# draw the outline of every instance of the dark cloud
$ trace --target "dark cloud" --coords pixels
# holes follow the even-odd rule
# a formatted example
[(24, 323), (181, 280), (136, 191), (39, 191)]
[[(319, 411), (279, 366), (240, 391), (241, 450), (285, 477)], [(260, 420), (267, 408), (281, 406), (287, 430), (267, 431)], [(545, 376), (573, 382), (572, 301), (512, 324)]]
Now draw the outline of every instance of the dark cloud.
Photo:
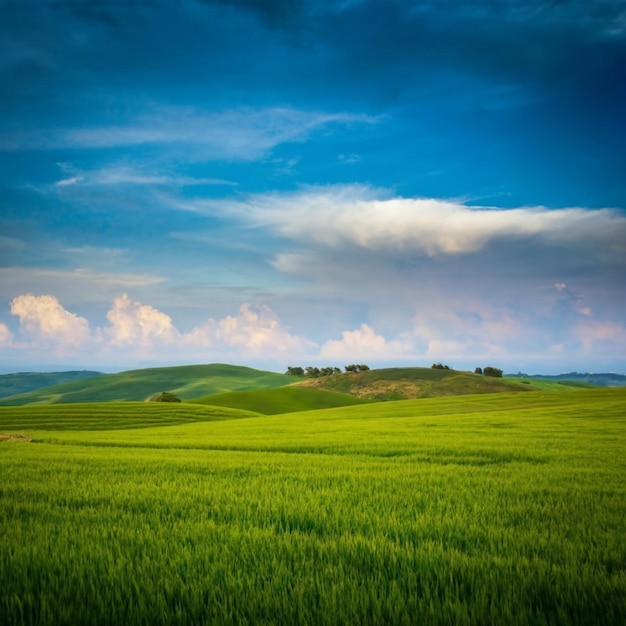
[(283, 27), (294, 26), (297, 20), (303, 17), (307, 12), (307, 4), (305, 0), (199, 0), (205, 4), (214, 7), (228, 7), (250, 11), (259, 16), (264, 23), (271, 27)]

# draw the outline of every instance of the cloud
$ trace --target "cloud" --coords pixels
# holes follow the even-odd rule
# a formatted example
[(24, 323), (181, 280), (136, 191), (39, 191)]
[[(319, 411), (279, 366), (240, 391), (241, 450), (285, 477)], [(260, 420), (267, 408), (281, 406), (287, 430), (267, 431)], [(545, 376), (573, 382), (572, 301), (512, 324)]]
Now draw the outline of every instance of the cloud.
[(68, 163), (58, 164), (65, 173), (71, 172), (76, 174), (70, 177), (61, 179), (53, 184), (54, 188), (70, 187), (75, 185), (92, 186), (107, 186), (126, 185), (176, 187), (205, 186), (228, 186), (235, 187), (238, 183), (218, 178), (198, 177), (179, 175), (168, 172), (146, 172), (128, 165), (107, 167), (98, 169), (78, 171)]
[(621, 324), (587, 319), (580, 322), (575, 328), (576, 338), (580, 343), (586, 352), (591, 353), (596, 349), (600, 348), (603, 353), (611, 352), (618, 356), (623, 356), (626, 346), (626, 327)]
[(13, 337), (11, 332), (8, 328), (5, 323), (0, 323), (0, 347), (5, 347), (10, 345)]
[(53, 184), (56, 187), (66, 187), (78, 184), (84, 180), (84, 176), (76, 176), (68, 178), (62, 179)]
[(103, 331), (110, 339), (111, 346), (131, 346), (141, 348), (147, 348), (159, 344), (170, 343), (176, 340), (179, 334), (173, 325), (172, 320), (168, 315), (151, 306), (132, 301), (127, 295), (124, 294), (114, 299), (112, 306), (107, 315), (107, 319), (112, 325)]
[(223, 211), (253, 224), (267, 228), (289, 240), (334, 249), (350, 247), (374, 251), (423, 254), (427, 256), (468, 254), (480, 251), (491, 242), (513, 238), (536, 239), (553, 244), (576, 241), (601, 241), (623, 252), (626, 239), (626, 217), (611, 209), (591, 210), (579, 208), (549, 209), (541, 207), (506, 209), (470, 206), (455, 201), (421, 198), (385, 197), (380, 191), (357, 185), (306, 189), (290, 194), (269, 193), (251, 196), (246, 200), (207, 203), (204, 208)]
[(392, 359), (402, 357), (410, 353), (413, 346), (410, 342), (394, 341), (387, 341), (382, 335), (378, 335), (368, 324), (362, 324), (358, 329), (351, 331), (343, 331), (341, 340), (328, 340), (322, 347), (320, 351), (320, 358), (337, 359)]
[(49, 295), (35, 296), (28, 294), (18, 296), (11, 301), (11, 313), (19, 317), (20, 323), (20, 332), (33, 342), (45, 345), (53, 345), (60, 350), (68, 348), (77, 349), (88, 343), (90, 339), (89, 325), (87, 320), (68, 311), (60, 304), (56, 297)]
[[(63, 292), (62, 296), (64, 300), (79, 294), (84, 298), (92, 298), (102, 295), (102, 290), (117, 290), (117, 294), (121, 288), (133, 288), (153, 286), (163, 282), (165, 278), (151, 274), (145, 274), (118, 272), (108, 272), (79, 268), (73, 270), (59, 269), (48, 269), (37, 267), (8, 267), (0, 269), (0, 290), (4, 292), (14, 292), (26, 289), (33, 291), (41, 291), (47, 288), (57, 293)], [(106, 254), (106, 248), (94, 248), (94, 254)], [(69, 254), (78, 254), (70, 249)]]
[[(263, 109), (241, 108), (209, 113), (199, 111), (191, 107), (177, 107), (169, 106), (147, 113), (129, 122), (115, 125), (83, 128), (64, 128), (52, 129), (46, 134), (22, 133), (12, 137), (5, 133), (0, 145), (0, 150), (44, 148), (73, 148), (108, 149), (117, 147), (170, 145), (192, 159), (221, 160), (254, 160), (262, 157), (282, 143), (304, 141), (315, 131), (335, 125), (348, 125), (356, 123), (376, 123), (376, 118), (360, 114), (346, 113), (326, 113), (285, 108), (271, 108)], [(60, 181), (56, 186), (66, 186), (81, 183), (81, 176), (72, 176)]]
[(277, 358), (283, 355), (300, 353), (311, 349), (315, 344), (301, 337), (292, 335), (281, 323), (272, 309), (266, 305), (253, 305), (245, 303), (240, 306), (239, 315), (235, 316), (228, 315), (220, 320), (209, 319), (202, 325), (195, 328), (183, 337), (186, 344), (212, 347), (218, 350), (238, 350), (247, 355), (262, 355), (268, 358)]

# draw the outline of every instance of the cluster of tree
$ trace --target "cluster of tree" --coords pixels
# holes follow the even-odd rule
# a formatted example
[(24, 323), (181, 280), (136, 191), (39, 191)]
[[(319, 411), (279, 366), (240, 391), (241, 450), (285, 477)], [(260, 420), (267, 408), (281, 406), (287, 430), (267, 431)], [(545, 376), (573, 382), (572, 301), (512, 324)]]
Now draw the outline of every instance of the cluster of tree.
[[(316, 378), (325, 376), (329, 376), (342, 373), (341, 369), (336, 367), (324, 367), (320, 368), (312, 366), (308, 366), (304, 368), (297, 366), (288, 366), (286, 374), (294, 376)], [(362, 364), (345, 365), (345, 372), (360, 372), (370, 370), (369, 366)]]
[(370, 369), (368, 365), (364, 364), (352, 364), (350, 365), (346, 365), (344, 368), (346, 372), (360, 372), (367, 371)]
[(451, 368), (447, 365), (444, 365), (440, 363), (436, 363), (431, 366), (432, 369), (448, 370)]
[(177, 396), (170, 392), (162, 392), (162, 393), (151, 397), (149, 401), (158, 402), (169, 402), (180, 403), (181, 399)]
[(501, 378), (503, 374), (503, 370), (495, 367), (488, 366), (483, 369), (479, 367), (475, 367), (475, 373), (478, 374), (492, 377)]

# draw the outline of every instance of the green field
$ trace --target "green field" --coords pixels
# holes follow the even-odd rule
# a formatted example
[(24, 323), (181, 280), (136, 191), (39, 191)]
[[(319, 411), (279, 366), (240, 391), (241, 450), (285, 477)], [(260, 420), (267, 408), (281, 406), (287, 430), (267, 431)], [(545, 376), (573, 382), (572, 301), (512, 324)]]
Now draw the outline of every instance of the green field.
[(131, 403), (0, 408), (0, 432), (30, 437), (0, 442), (0, 624), (246, 624), (623, 625), (626, 621), (626, 389), (480, 395), (385, 402), (264, 416), (231, 408), (189, 403), (173, 406)]
[(512, 377), (495, 378), (464, 371), (415, 367), (375, 369), (363, 372), (309, 379), (299, 382), (298, 385), (353, 395), (362, 398), (379, 401), (477, 394), (523, 392), (541, 390), (561, 391), (571, 389), (566, 383)]
[(368, 400), (346, 394), (319, 389), (295, 386), (288, 386), (275, 389), (268, 389), (248, 391), (232, 392), (211, 395), (191, 400), (194, 403), (250, 410), (269, 415), (284, 413), (354, 405), (368, 403)]
[(226, 364), (211, 364), (139, 369), (113, 374), (107, 374), (83, 380), (79, 380), (42, 388), (26, 393), (0, 398), (0, 406), (38, 404), (126, 401), (143, 401), (153, 395), (164, 391), (173, 392), (181, 398), (186, 399), (235, 390), (249, 390), (279, 387), (293, 382), (293, 377), (282, 374)]

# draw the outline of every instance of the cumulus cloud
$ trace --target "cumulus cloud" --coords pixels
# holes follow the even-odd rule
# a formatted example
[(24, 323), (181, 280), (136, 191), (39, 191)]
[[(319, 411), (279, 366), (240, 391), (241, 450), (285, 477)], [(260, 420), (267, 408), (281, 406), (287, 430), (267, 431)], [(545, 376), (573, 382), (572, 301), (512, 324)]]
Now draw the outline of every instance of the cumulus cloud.
[(294, 354), (311, 349), (315, 344), (303, 338), (291, 334), (281, 323), (272, 309), (266, 305), (253, 306), (245, 302), (240, 308), (239, 315), (233, 316), (229, 315), (219, 320), (209, 319), (202, 325), (195, 328), (184, 336), (184, 340), (187, 344), (213, 347), (217, 350), (226, 350), (239, 349), (248, 355), (263, 355), (270, 358), (288, 354)]
[(107, 318), (111, 325), (105, 332), (110, 338), (110, 343), (115, 346), (132, 346), (144, 348), (160, 343), (168, 343), (173, 341), (180, 335), (173, 325), (172, 320), (168, 315), (149, 305), (145, 305), (131, 300), (128, 295), (124, 294), (115, 298), (111, 308), (107, 314)]
[(88, 321), (84, 318), (68, 311), (61, 305), (56, 297), (49, 295), (36, 296), (28, 294), (15, 297), (11, 302), (11, 313), (19, 317), (21, 333), (33, 341), (47, 345), (52, 344), (59, 349), (83, 347), (90, 339), (90, 333)]
[(406, 355), (412, 349), (411, 342), (393, 341), (387, 341), (383, 336), (378, 334), (367, 324), (363, 324), (356, 330), (342, 332), (342, 340), (329, 340), (323, 344), (320, 353), (320, 358), (339, 359), (391, 359)]
[(4, 323), (0, 323), (0, 347), (7, 346), (11, 344), (12, 338), (12, 333)]
[(489, 243), (513, 238), (532, 238), (548, 243), (582, 241), (602, 242), (616, 246), (623, 252), (623, 243), (626, 238), (626, 218), (618, 212), (607, 209), (593, 210), (578, 208), (550, 209), (539, 207), (504, 209), (466, 205), (460, 202), (423, 198), (386, 197), (380, 191), (363, 186), (332, 186), (305, 189), (292, 194), (260, 194), (238, 201), (228, 201), (204, 205), (204, 210), (218, 209), (259, 226), (265, 227), (287, 239), (333, 249), (341, 249), (347, 246), (366, 250), (422, 254), (427, 256), (468, 254), (480, 251)]

